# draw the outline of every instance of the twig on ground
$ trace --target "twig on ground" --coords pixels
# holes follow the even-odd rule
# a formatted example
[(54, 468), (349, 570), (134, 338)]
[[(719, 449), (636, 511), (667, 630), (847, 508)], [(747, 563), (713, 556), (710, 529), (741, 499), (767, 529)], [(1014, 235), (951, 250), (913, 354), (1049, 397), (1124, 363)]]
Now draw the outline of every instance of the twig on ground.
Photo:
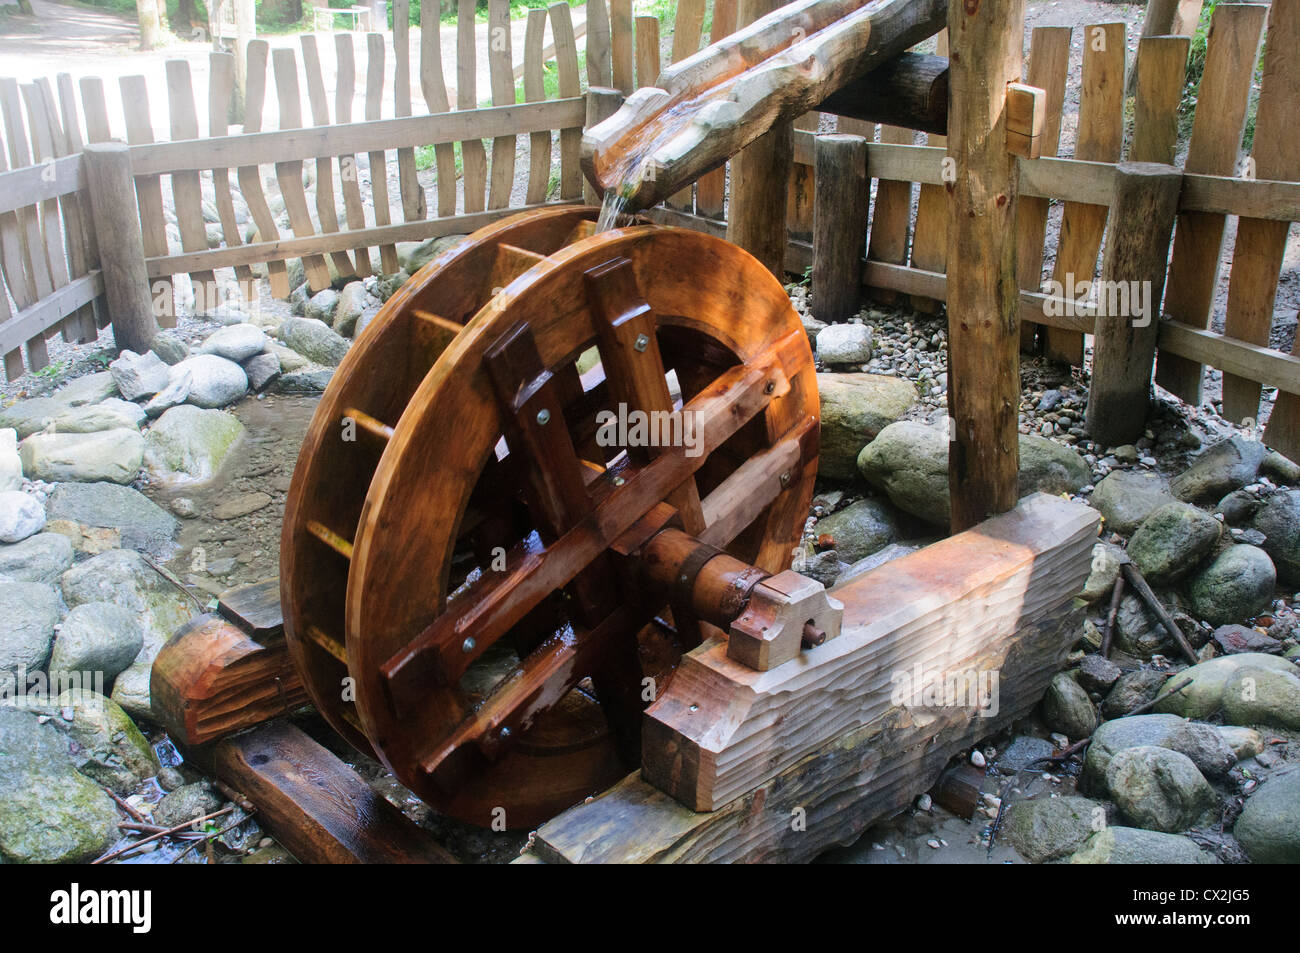
[(1124, 591), (1125, 579), (1122, 571), (1117, 573), (1112, 592), (1111, 600), (1102, 635), (1102, 640), (1100, 650), (1102, 656), (1108, 659), (1110, 654), (1113, 633), (1117, 615)]
[(117, 858), (151, 842), (170, 835), (180, 834), (190, 828), (192, 824), (200, 823), (221, 816), (228, 814), (236, 808), (232, 804), (219, 810), (168, 829), (158, 832), (104, 855), (92, 862), (92, 865), (98, 865)]
[(1137, 568), (1130, 562), (1123, 562), (1121, 566), (1121, 572), (1146, 605), (1151, 609), (1167, 632), (1179, 646), (1191, 665), (1197, 665), (1200, 660), (1182, 632), (1164, 607), (1159, 601)]

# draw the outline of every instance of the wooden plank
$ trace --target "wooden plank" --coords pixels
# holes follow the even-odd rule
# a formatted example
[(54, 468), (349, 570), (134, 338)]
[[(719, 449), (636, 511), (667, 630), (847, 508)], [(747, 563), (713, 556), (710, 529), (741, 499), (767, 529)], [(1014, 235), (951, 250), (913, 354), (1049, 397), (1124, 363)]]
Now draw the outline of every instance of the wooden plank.
[[(949, 218), (947, 194), (942, 184), (922, 183), (918, 192), (917, 207), (911, 253), (911, 267), (934, 272), (945, 272), (947, 260), (947, 233)], [(938, 301), (914, 296), (911, 301), (913, 308), (924, 313), (935, 313), (938, 309)], [(949, 35), (946, 30), (937, 35), (935, 55), (948, 56)], [(930, 133), (926, 138), (929, 146), (947, 150), (947, 137)]]
[[(1252, 175), (1274, 180), (1300, 181), (1300, 151), (1295, 147), (1300, 120), (1300, 4), (1282, 2), (1271, 7), (1252, 152)], [(1238, 222), (1225, 320), (1225, 335), (1263, 346), (1269, 341), (1281, 267), (1285, 256), (1290, 223), (1244, 218)], [(1222, 383), (1222, 417), (1248, 425), (1259, 418), (1260, 383), (1225, 372)], [(1284, 409), (1282, 420), (1274, 428), (1275, 436), (1292, 428), (1290, 443), (1300, 442), (1300, 417)]]
[[(912, 182), (877, 177), (875, 200), (871, 215), (867, 259), (905, 265), (908, 256), (911, 228)], [(911, 145), (916, 137), (913, 130), (885, 125), (881, 125), (878, 130), (882, 143)], [(891, 303), (895, 297), (894, 293), (872, 289), (872, 297)], [(868, 142), (868, 174), (874, 177), (875, 170), (871, 163), (871, 142)]]
[[(87, 142), (92, 143), (105, 142), (113, 138), (108, 118), (106, 98), (102, 79), (98, 77), (82, 77), (79, 84), (81, 92), (82, 109), (86, 125)], [(96, 319), (99, 329), (108, 326), (112, 317), (107, 307), (97, 299), (96, 303), (97, 313)], [(99, 259), (97, 242), (92, 263), (97, 268)], [(91, 227), (90, 232), (93, 236), (95, 229)]]
[(654, 85), (660, 70), (660, 47), (658, 19), (653, 16), (636, 16), (635, 21), (635, 56), (636, 84), (637, 88)]
[[(1201, 364), (1210, 364), (1242, 377), (1248, 377), (1280, 388), (1279, 400), (1289, 394), (1300, 393), (1300, 355), (1287, 355), (1274, 349), (1239, 341), (1209, 330), (1198, 328), (1171, 320), (1166, 320), (1160, 324), (1158, 343), (1161, 355), (1176, 355)], [(1270, 440), (1270, 444), (1281, 450), (1280, 445)], [(1283, 452), (1288, 456), (1294, 456), (1289, 450)]]
[[(366, 38), (367, 52), (367, 68), (365, 110), (365, 120), (372, 121), (380, 119), (382, 108), (385, 48), (383, 34), (369, 33)], [(387, 159), (383, 148), (368, 150), (371, 195), (374, 218), (377, 226), (387, 226), (392, 222), (389, 197)], [(385, 275), (395, 273), (401, 268), (395, 246), (383, 244), (380, 248), (381, 270)], [(382, 144), (389, 140), (377, 136), (372, 142)]]
[[(516, 100), (512, 61), (509, 0), (489, 0), (489, 72), (493, 106), (499, 107), (515, 106)], [(514, 177), (516, 154), (516, 136), (510, 134), (494, 137), (492, 145), (492, 158), (488, 205), (489, 209), (508, 208)]]
[[(136, 173), (135, 186), (145, 256), (169, 255), (165, 218), (163, 212), (161, 177), (155, 173)], [(144, 76), (120, 76), (119, 85), (126, 124), (127, 142), (132, 145), (153, 143), (154, 137), (150, 116), (147, 84)], [(149, 284), (158, 322), (163, 327), (174, 327), (177, 319), (174, 287), (170, 275), (158, 277)]]
[(453, 234), (464, 234), (517, 212), (569, 203), (547, 203), (543, 205), (490, 211), (370, 228), (355, 232), (349, 231), (335, 234), (321, 233), (306, 239), (295, 238), (247, 244), (235, 249), (212, 249), (201, 253), (175, 255), (148, 259), (147, 263), (150, 275), (165, 274), (200, 266), (216, 268), (255, 263), (269, 259), (325, 254), (344, 248), (351, 248), (357, 241), (377, 244), (416, 241)]
[[(8, 354), (25, 342), (29, 345), (29, 362), (32, 361), (31, 340), (38, 339), (44, 344), (42, 332), (57, 326), (62, 320), (105, 293), (105, 286), (102, 270), (95, 270), (40, 299), (27, 308), (21, 310), (6, 322), (0, 325), (0, 353)], [(31, 369), (36, 370), (46, 365), (37, 363), (34, 367), (29, 363)]]
[[(330, 123), (328, 103), (315, 34), (303, 34), (300, 39), (303, 56), (304, 73), (313, 125), (327, 127)], [(332, 160), (327, 157), (317, 158), (315, 165), (316, 175), (315, 197), (318, 221), (323, 232), (336, 232), (340, 229), (336, 204)], [(336, 252), (329, 256), (336, 272), (343, 278), (355, 276), (355, 271), (352, 261), (345, 252)]]
[[(1084, 52), (1078, 128), (1075, 157), (1087, 161), (1114, 162), (1121, 157), (1123, 142), (1123, 95), (1125, 71), (1125, 23), (1119, 22), (1083, 27)], [(1098, 255), (1105, 231), (1107, 212), (1105, 206), (1067, 203), (1063, 212), (1053, 280), (1068, 288), (1082, 281), (1092, 282), (1096, 272)], [(1080, 366), (1083, 361), (1083, 339), (1080, 334), (1050, 328), (1045, 337), (1044, 353), (1049, 359)]]
[(219, 743), (213, 756), (218, 777), (245, 796), (258, 808), (258, 821), (295, 857), (305, 863), (455, 863), (454, 859), (425, 832), (369, 787), (353, 770), (299, 729), (284, 723), (273, 723)]
[[(1073, 598), (1086, 579), (1099, 522), (1095, 510), (1045, 494), (1033, 494), (1008, 513), (873, 570), (830, 593), (845, 606), (840, 635), (767, 672), (756, 672), (727, 657), (725, 641), (715, 637), (684, 657), (672, 681), (645, 713), (642, 777), (693, 810), (716, 810), (752, 791), (836, 739), (841, 739), (894, 711), (899, 673), (925, 672), (955, 678), (991, 657), (1004, 657), (1019, 632), (1044, 620)], [(1034, 680), (1042, 687), (1055, 671), (1043, 671)], [(1056, 637), (1072, 643), (1074, 636), (1060, 633)]]
[[(258, 159), (221, 163), (237, 167), (237, 180), (244, 199), (262, 242), (279, 242), (280, 234), (263, 189)], [(268, 46), (265, 40), (248, 41), (247, 50), (244, 97), (245, 101), (244, 135), (261, 133), (266, 86)], [(286, 263), (282, 260), (268, 260), (267, 267), (271, 294), (279, 299), (287, 298), (290, 292)], [(146, 255), (152, 257), (156, 254), (146, 243)], [(210, 151), (214, 145), (211, 141), (206, 144)]]
[(265, 646), (283, 637), (283, 614), (280, 602), (280, 582), (277, 576), (260, 582), (241, 585), (222, 593), (218, 602), (218, 611), (221, 616), (259, 643)]
[[(394, 92), (395, 116), (399, 118), (408, 117), (412, 114), (410, 66), (410, 0), (392, 0), (394, 62)], [(427, 205), (423, 189), (418, 181), (415, 154), (412, 148), (397, 149), (399, 190), (405, 222), (423, 219), (427, 213)]]
[[(1105, 239), (1106, 250), (1102, 270), (1103, 288), (1146, 288), (1145, 313), (1139, 313), (1133, 301), (1116, 300), (1112, 295), (1096, 316), (1091, 382), (1086, 415), (1087, 428), (1093, 440), (1105, 447), (1136, 443), (1145, 429), (1150, 404), (1152, 375), (1158, 330), (1159, 310), (1168, 258), (1168, 247), (1176, 215), (1180, 175), (1172, 165), (1145, 163), (1119, 163), (1115, 197), (1111, 204), (1110, 224)], [(1138, 79), (1139, 98), (1149, 79)]]
[[(706, 0), (678, 0), (675, 17), (670, 60), (673, 65), (699, 51)], [(738, 0), (738, 16), (745, 16), (748, 23), (780, 5), (774, 0), (770, 3), (765, 0)], [(671, 208), (689, 212), (693, 209), (692, 188), (688, 186), (667, 198), (665, 205)], [(757, 15), (748, 15), (743, 12), (749, 6), (762, 11)], [(772, 196), (781, 194), (778, 189), (768, 194), (769, 202)]]
[[(300, 239), (315, 235), (303, 183), (303, 164), (300, 160), (275, 163), (275, 173), (293, 234)], [(302, 125), (301, 101), (296, 56), (292, 48), (276, 48), (272, 55), (279, 105), (279, 121), (281, 129), (299, 129)], [(322, 256), (305, 256), (302, 260), (310, 291), (317, 292), (330, 287), (331, 279), (327, 264)]]
[(266, 643), (221, 616), (207, 613), (192, 620), (174, 634), (159, 653), (151, 673), (151, 702), (154, 714), (175, 741), (184, 746), (202, 745), (289, 713), (309, 703), (307, 694), (295, 670), (282, 637)]
[[(476, 68), (476, 45), (474, 25), (476, 0), (458, 0), (457, 67), (457, 110), (474, 110), (477, 106)], [(487, 184), (487, 158), (482, 139), (466, 137), (461, 143), (464, 195), (463, 209), (467, 214), (484, 210)]]
[[(199, 172), (178, 172), (171, 176), (173, 203), (183, 250), (187, 252), (201, 251), (208, 247), (206, 231), (202, 210), (202, 192)], [(165, 65), (169, 108), (171, 141), (196, 140), (200, 137), (189, 63), (185, 60), (168, 60)], [(216, 300), (215, 276), (210, 270), (191, 273), (196, 301), (207, 303), (203, 307), (211, 307), (211, 302)]]
[[(560, 98), (578, 97), (582, 95), (578, 69), (576, 45), (570, 10), (566, 2), (557, 2), (547, 9), (555, 45)], [(585, 102), (582, 116), (576, 124), (568, 123), (560, 129), (561, 199), (576, 200), (582, 197), (583, 177), (580, 164), (582, 131), (581, 127), (585, 114)]]
[[(60, 200), (51, 198), (40, 202), (40, 231), (43, 247), (43, 259), (48, 266), (53, 289), (58, 290), (69, 282), (69, 265), (64, 247), (63, 226), (60, 214)], [(53, 135), (50, 124), (45, 89), (37, 83), (23, 85), (21, 89), (26, 109), (34, 161), (40, 164), (54, 159)], [(60, 328), (65, 340), (76, 342), (79, 337), (79, 322), (73, 314)], [(35, 258), (40, 253), (37, 248), (31, 248), (31, 253)]]
[[(0, 213), (0, 265), (3, 269), (5, 281), (16, 305), (20, 309), (30, 307), (37, 299), (34, 277), (25, 256), (24, 241), (25, 223), (20, 222), (18, 210), (6, 210)], [(13, 355), (16, 351), (5, 352), (6, 370), (11, 380), (23, 373), (20, 351), (15, 367)], [(9, 165), (8, 156), (5, 149), (0, 149), (0, 182), (4, 181)], [(3, 106), (4, 81), (0, 80), (0, 106)]]
[[(1056, 156), (1058, 151), (1072, 31), (1071, 27), (1036, 27), (1032, 30), (1026, 83), (1046, 91), (1046, 104), (1041, 155)], [(1022, 189), (1017, 214), (1017, 280), (1020, 288), (1035, 291), (1041, 287), (1049, 202), (1046, 198), (1026, 195)], [(1033, 322), (1021, 322), (1021, 351), (1031, 352), (1037, 350), (1038, 325)]]
[[(696, 197), (697, 209), (701, 215), (721, 219), (724, 213), (727, 172), (725, 165), (702, 175), (696, 183)], [(713, 15), (709, 43), (715, 43), (734, 32), (737, 24), (738, 0), (714, 0)], [(653, 84), (658, 72), (659, 60), (657, 20), (645, 17), (654, 23), (653, 36), (653, 51), (647, 50), (645, 54), (647, 65), (645, 72), (650, 72), (650, 61), (653, 56), (653, 76), (648, 83), (639, 64), (638, 75), (642, 86)], [(641, 18), (638, 18), (638, 51), (640, 46)]]
[(634, 774), (592, 800), (578, 805), (539, 827), (532, 849), (515, 862), (554, 863), (801, 863), (810, 861), (829, 848), (852, 843), (873, 824), (903, 811), (938, 781), (951, 759), (1030, 713), (1065, 659), (1085, 612), (1067, 606), (1020, 630), (1002, 646), (970, 663), (971, 672), (999, 671), (999, 709), (978, 714), (974, 708), (953, 706), (914, 712), (898, 706), (858, 728), (831, 739), (787, 770), (712, 813), (696, 813)]
[[(535, 8), (529, 11), (526, 25), (524, 59), (524, 95), (528, 102), (545, 101), (543, 46), (547, 15), (545, 9)], [(551, 131), (531, 133), (529, 148), (530, 162), (528, 188), (526, 198), (527, 204), (537, 204), (547, 200), (550, 180), (552, 140)]]
[(1133, 138), (1129, 148), (1129, 161), (1170, 164), (1174, 161), (1177, 145), (1178, 111), (1186, 80), (1186, 68), (1190, 39), (1183, 36), (1150, 36), (1140, 41), (1135, 67), (1136, 81), (1135, 116)]
[[(349, 124), (351, 120), (356, 74), (352, 33), (343, 33), (335, 35), (336, 63), (335, 115), (338, 124)], [(355, 152), (338, 155), (341, 187), (347, 223), (349, 231), (360, 231), (366, 228), (363, 198), (361, 192)], [(369, 249), (362, 245), (354, 247), (354, 267), (357, 277), (364, 278), (374, 273)]]
[(630, 95), (635, 89), (634, 66), (633, 9), (632, 0), (610, 0), (611, 59), (612, 85), (626, 95)]
[[(92, 268), (98, 268), (98, 247), (89, 219), (89, 196), (84, 191), (61, 200), (67, 235), (69, 274), (71, 279), (82, 277)], [(60, 157), (79, 155), (84, 146), (75, 88), (70, 73), (60, 73), (57, 78), (59, 93), (59, 111), (54, 111), (54, 95), (47, 83), (45, 90), (47, 108), (51, 112), (50, 123), (54, 133), (55, 154)], [(97, 310), (101, 310), (97, 303), (83, 308), (79, 313), (79, 340), (94, 341), (98, 336)]]
[(588, 86), (610, 87), (612, 80), (612, 59), (609, 12), (605, 0), (588, 0), (586, 7), (586, 19), (587, 31), (585, 56)]
[[(1203, 0), (1149, 0), (1141, 34), (1142, 40), (1157, 36), (1185, 36), (1190, 40), (1198, 27)], [(1130, 74), (1126, 88), (1126, 95), (1132, 96), (1136, 93), (1137, 75)]]
[[(431, 114), (447, 113), (451, 108), (446, 86), (440, 29), (427, 29), (421, 28), (421, 88), (428, 110)], [(455, 216), (457, 194), (454, 144), (447, 142), (434, 145), (437, 176), (438, 216)], [(421, 23), (439, 23), (442, 8), (439, 0), (421, 0)]]
[[(792, 163), (787, 196), (786, 227), (791, 237), (799, 240), (810, 241), (813, 237), (813, 224), (816, 196), (815, 164)], [(816, 134), (820, 124), (820, 112), (809, 112), (795, 119), (792, 124), (792, 130), (802, 130)], [(865, 220), (863, 239), (865, 243)]]
[[(235, 59), (232, 53), (214, 52), (209, 55), (209, 82), (208, 115), (210, 138), (228, 135), (228, 109), (234, 88)], [(235, 211), (228, 168), (213, 168), (212, 173), (214, 185), (214, 200), (222, 230), (224, 241), (227, 247), (236, 247), (244, 243)], [(235, 267), (235, 278), (244, 288), (251, 288), (252, 272), (247, 265)]]

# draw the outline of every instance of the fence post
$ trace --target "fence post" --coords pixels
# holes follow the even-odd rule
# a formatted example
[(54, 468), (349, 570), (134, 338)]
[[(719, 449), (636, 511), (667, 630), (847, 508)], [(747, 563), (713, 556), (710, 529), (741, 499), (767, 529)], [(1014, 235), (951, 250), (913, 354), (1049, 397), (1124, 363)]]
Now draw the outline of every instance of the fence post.
[(869, 186), (867, 175), (867, 143), (865, 137), (843, 134), (818, 135), (814, 140), (815, 198), (813, 232), (812, 309), (815, 318), (826, 323), (844, 322), (855, 314), (862, 290), (862, 265), (868, 216)]
[(146, 352), (159, 328), (153, 311), (128, 146), (119, 142), (89, 143), (82, 152), (88, 188), (91, 199), (93, 223), (100, 251), (100, 265), (116, 344), (120, 349)]
[[(585, 129), (589, 129), (613, 115), (623, 104), (623, 95), (619, 90), (607, 87), (591, 86), (587, 91)], [(585, 202), (590, 205), (600, 205), (601, 201), (592, 184), (584, 179), (583, 192)]]
[[(1091, 438), (1104, 447), (1131, 444), (1143, 434), (1149, 405), (1159, 317), (1169, 251), (1181, 185), (1181, 173), (1172, 166), (1155, 163), (1121, 163), (1116, 166), (1114, 194), (1110, 209), (1094, 330), (1094, 353), (1086, 422)], [(1145, 302), (1145, 314), (1133, 314), (1137, 302)], [(1135, 292), (1142, 296), (1135, 302)]]

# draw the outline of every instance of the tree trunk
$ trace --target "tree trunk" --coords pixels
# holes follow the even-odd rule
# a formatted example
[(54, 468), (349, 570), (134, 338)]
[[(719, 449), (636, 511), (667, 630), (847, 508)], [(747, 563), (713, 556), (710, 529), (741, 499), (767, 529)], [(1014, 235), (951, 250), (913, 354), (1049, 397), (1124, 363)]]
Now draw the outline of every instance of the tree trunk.
[(140, 31), (140, 49), (145, 51), (159, 48), (162, 44), (162, 23), (159, 17), (157, 4), (152, 0), (141, 0), (137, 3)]

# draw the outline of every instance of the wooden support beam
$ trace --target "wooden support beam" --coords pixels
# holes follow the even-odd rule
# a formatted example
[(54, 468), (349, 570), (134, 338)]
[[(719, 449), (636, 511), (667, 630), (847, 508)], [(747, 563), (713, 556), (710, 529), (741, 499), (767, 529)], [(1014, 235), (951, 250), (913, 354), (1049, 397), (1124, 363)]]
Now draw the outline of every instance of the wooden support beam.
[(714, 638), (684, 657), (668, 689), (648, 708), (643, 729), (642, 777), (694, 810), (715, 810), (754, 789), (832, 741), (886, 716), (892, 707), (891, 684), (917, 666), (957, 676), (976, 660), (1003, 653), (1020, 629), (1035, 624), (1079, 591), (1085, 580), (1100, 518), (1090, 508), (1044, 494), (1033, 494), (1009, 512), (910, 555), (888, 563), (830, 592), (845, 607), (839, 636), (768, 672), (756, 672), (728, 657), (726, 643)]
[(296, 727), (278, 721), (219, 743), (210, 756), (213, 770), (224, 783), (245, 796), (258, 808), (258, 822), (302, 863), (456, 863), (455, 858), (375, 791), (348, 765)]
[(1011, 154), (1026, 158), (1039, 158), (1042, 150), (1047, 108), (1045, 90), (1022, 83), (1008, 83), (1006, 94), (1006, 148)]
[[(1180, 172), (1172, 166), (1150, 163), (1120, 163), (1116, 168), (1116, 184), (1105, 242), (1106, 250), (1098, 293), (1092, 374), (1086, 419), (1091, 438), (1103, 446), (1117, 446), (1135, 442), (1143, 432), (1149, 407), (1161, 299), (1181, 180)], [(1137, 314), (1139, 298), (1145, 310)]]
[[(598, 86), (593, 86), (588, 89), (586, 97), (586, 128), (591, 128), (615, 113), (623, 102), (623, 94), (617, 89)], [(598, 189), (592, 178), (588, 177), (583, 184), (584, 201), (591, 205), (600, 205), (603, 195), (603, 189)]]
[(949, 454), (953, 530), (960, 531), (1015, 505), (1018, 495), (1018, 412), (1020, 396), (1016, 218), (1018, 182), (1017, 159), (1007, 151), (1007, 86), (1022, 77), (1023, 0), (987, 0), (979, 5), (953, 4), (949, 7), (950, 85), (952, 101), (948, 138), (949, 155), (956, 159), (954, 180), (947, 185), (949, 204), (948, 234), (949, 412), (953, 422)]
[(152, 302), (131, 169), (130, 153), (127, 146), (119, 142), (89, 143), (83, 153), (95, 231), (99, 235), (113, 238), (100, 241), (101, 269), (117, 347), (144, 353), (159, 330)]
[(818, 111), (833, 113), (842, 117), (944, 135), (947, 130), (948, 112), (949, 64), (948, 57), (908, 52), (901, 54), (860, 78), (835, 91), (817, 106)]
[(814, 223), (812, 290), (813, 315), (819, 320), (830, 323), (847, 321), (856, 311), (861, 294), (862, 257), (868, 216), (869, 184), (867, 177), (867, 141), (861, 136), (833, 134), (818, 136), (815, 142), (815, 176), (817, 183)]
[[(1030, 712), (1076, 640), (1083, 612), (1069, 595), (1085, 579), (1098, 521), (1085, 507), (1040, 495), (981, 528), (883, 566), (831, 593), (846, 602), (846, 622), (854, 611), (881, 612), (867, 627), (889, 631), (870, 652), (865, 643), (827, 667), (819, 660), (863, 637), (857, 626), (846, 625), (840, 637), (793, 663), (767, 673), (748, 673), (749, 685), (771, 702), (781, 680), (800, 689), (799, 700), (788, 700), (788, 718), (771, 732), (782, 734), (791, 718), (814, 743), (789, 762), (780, 742), (768, 747), (755, 738), (747, 754), (758, 764), (776, 758), (776, 768), (707, 813), (698, 813), (634, 774), (591, 802), (578, 805), (539, 828), (534, 845), (535, 857), (552, 863), (797, 862), (809, 860), (833, 845), (850, 843), (874, 821), (893, 815), (934, 784), (951, 757)], [(965, 538), (971, 549), (924, 584), (936, 618), (963, 578), (972, 584), (989, 569), (989, 558), (1006, 570), (1021, 561), (1017, 583), (995, 569), (967, 595), (946, 604), (950, 612), (929, 637), (911, 630), (904, 618), (918, 611), (896, 595), (893, 585), (927, 558), (935, 565), (955, 555), (949, 548), (926, 558), (924, 554)], [(918, 661), (922, 680), (997, 673), (996, 710), (971, 698), (967, 704), (910, 705)], [(822, 705), (815, 682), (835, 669), (840, 676), (834, 703)], [(707, 643), (688, 658), (702, 662), (718, 651)], [(688, 715), (711, 722), (711, 703)], [(999, 595), (990, 602), (975, 593), (986, 584)], [(802, 680), (790, 674), (795, 668), (808, 673)], [(848, 658), (863, 662), (864, 668), (845, 664)], [(668, 693), (679, 696), (676, 678)]]

